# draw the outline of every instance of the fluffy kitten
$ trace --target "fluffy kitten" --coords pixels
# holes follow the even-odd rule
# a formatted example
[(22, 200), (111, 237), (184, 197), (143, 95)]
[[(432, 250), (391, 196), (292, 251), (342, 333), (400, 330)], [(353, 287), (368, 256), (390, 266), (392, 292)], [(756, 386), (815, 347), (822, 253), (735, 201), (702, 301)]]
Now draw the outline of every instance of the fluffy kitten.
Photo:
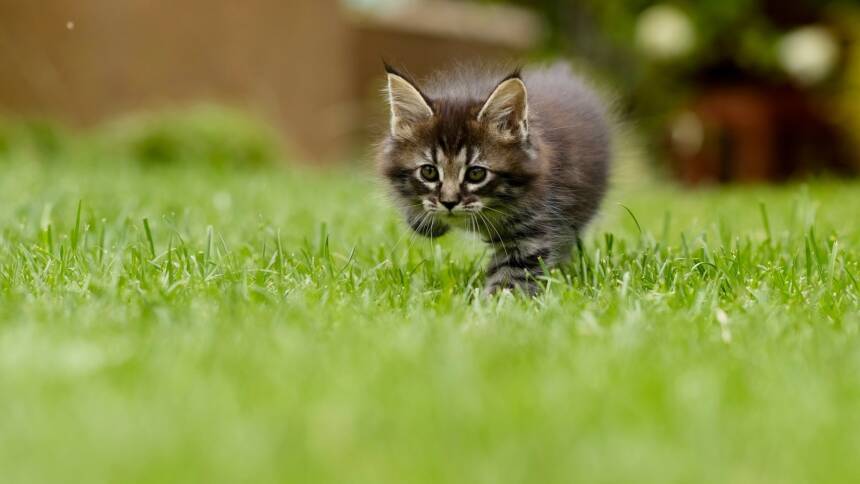
[(486, 272), (486, 289), (490, 294), (501, 289), (520, 289), (531, 295), (539, 290), (537, 279), (544, 270), (567, 259), (579, 233), (597, 211), (606, 188), (611, 135), (602, 101), (564, 65), (498, 76), (480, 69), (463, 68), (438, 74), (421, 85), (386, 64), (391, 115), (389, 132), (380, 145), (378, 162), (411, 228), (423, 236), (438, 237), (454, 226), (477, 231), (495, 250)]

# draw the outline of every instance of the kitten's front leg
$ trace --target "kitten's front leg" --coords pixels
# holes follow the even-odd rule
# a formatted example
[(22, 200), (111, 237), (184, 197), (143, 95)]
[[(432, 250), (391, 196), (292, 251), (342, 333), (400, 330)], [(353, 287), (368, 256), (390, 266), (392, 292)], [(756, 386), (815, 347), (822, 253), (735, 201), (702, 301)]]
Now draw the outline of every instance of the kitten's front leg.
[(545, 266), (550, 263), (553, 249), (549, 243), (531, 243), (518, 245), (515, 247), (498, 247), (487, 268), (486, 277), (485, 294), (493, 294), (505, 289), (519, 290), (530, 296), (536, 295), (541, 289), (538, 278), (543, 275)]

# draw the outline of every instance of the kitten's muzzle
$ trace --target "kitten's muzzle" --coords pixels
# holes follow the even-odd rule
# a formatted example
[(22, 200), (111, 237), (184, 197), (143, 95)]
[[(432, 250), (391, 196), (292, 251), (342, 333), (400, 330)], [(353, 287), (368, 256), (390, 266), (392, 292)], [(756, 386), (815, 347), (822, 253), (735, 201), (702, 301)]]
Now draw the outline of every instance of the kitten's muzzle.
[(440, 201), (441, 205), (443, 205), (449, 212), (453, 212), (453, 209), (459, 204), (458, 200), (454, 201)]

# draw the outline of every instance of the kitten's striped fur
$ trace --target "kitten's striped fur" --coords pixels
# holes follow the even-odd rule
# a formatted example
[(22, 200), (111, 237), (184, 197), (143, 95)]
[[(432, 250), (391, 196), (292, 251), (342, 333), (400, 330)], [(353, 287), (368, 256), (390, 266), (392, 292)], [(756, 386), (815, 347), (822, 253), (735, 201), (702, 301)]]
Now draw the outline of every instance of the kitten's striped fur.
[(487, 268), (486, 287), (490, 293), (506, 288), (519, 289), (533, 295), (539, 288), (538, 279), (545, 269), (567, 259), (579, 233), (597, 211), (606, 188), (611, 135), (602, 101), (564, 65), (501, 75), (475, 68), (463, 68), (439, 73), (420, 85), (386, 64), (391, 120), (390, 130), (380, 146), (379, 161), (381, 172), (388, 180), (411, 228), (420, 234), (433, 238), (444, 234), (454, 225), (479, 232), (484, 240), (493, 246), (495, 252)]

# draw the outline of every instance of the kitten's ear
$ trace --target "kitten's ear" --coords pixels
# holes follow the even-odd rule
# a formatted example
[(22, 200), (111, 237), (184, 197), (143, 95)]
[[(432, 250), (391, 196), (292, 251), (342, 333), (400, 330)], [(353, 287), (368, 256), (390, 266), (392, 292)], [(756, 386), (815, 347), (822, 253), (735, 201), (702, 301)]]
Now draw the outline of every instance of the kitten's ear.
[(526, 139), (528, 135), (528, 107), (526, 86), (520, 78), (519, 73), (515, 72), (499, 84), (494, 90), (481, 109), (478, 115), (478, 121), (487, 123), (492, 131), (504, 141), (521, 141)]
[(433, 116), (433, 111), (429, 104), (420, 91), (408, 80), (386, 64), (386, 68), (388, 80), (387, 93), (391, 111), (390, 127), (392, 136), (403, 138), (409, 138), (412, 134), (415, 126), (427, 120)]

